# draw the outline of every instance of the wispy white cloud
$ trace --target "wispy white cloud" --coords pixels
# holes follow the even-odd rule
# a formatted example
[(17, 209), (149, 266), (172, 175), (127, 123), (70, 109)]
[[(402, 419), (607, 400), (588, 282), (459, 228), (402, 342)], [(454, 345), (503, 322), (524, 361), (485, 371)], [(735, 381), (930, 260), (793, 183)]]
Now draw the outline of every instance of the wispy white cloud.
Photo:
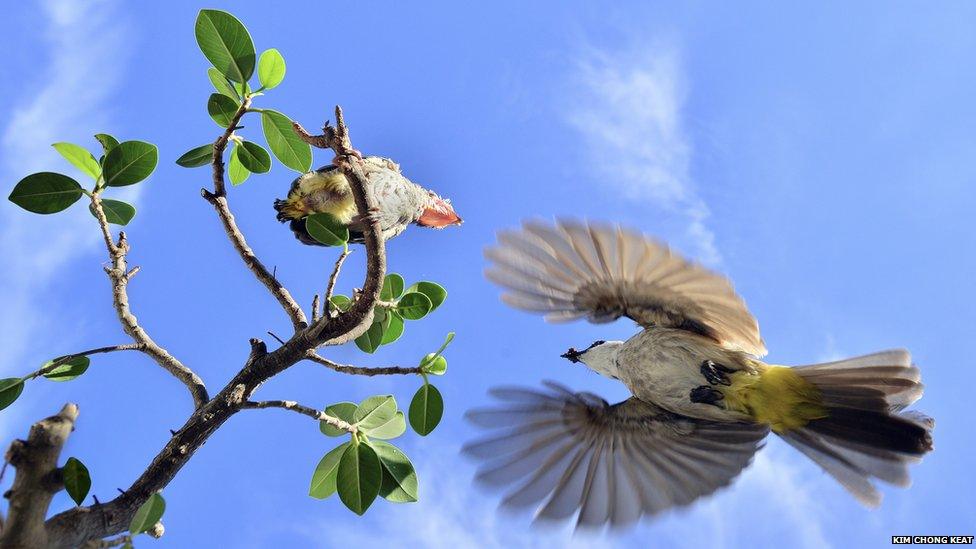
[(573, 78), (578, 94), (569, 111), (569, 120), (579, 131), (589, 155), (589, 163), (597, 176), (632, 200), (642, 200), (662, 210), (683, 216), (686, 221), (686, 237), (697, 249), (697, 256), (703, 262), (714, 264), (720, 261), (714, 234), (708, 227), (709, 208), (698, 195), (690, 173), (692, 148), (682, 121), (682, 110), (687, 96), (679, 49), (675, 45), (659, 44), (626, 51), (587, 50), (578, 63)]
[[(7, 126), (1, 130), (2, 156), (0, 171), (7, 193), (20, 178), (37, 171), (62, 171), (76, 177), (84, 184), (83, 177), (53, 151), (50, 145), (56, 141), (74, 140), (95, 150), (98, 146), (91, 136), (107, 126), (106, 103), (117, 87), (120, 78), (127, 34), (124, 14), (120, 14), (115, 0), (49, 0), (38, 4), (44, 15), (43, 42), (45, 46), (39, 72), (25, 77), (22, 97), (12, 96)], [(4, 344), (0, 352), (0, 376), (24, 374), (31, 366), (23, 361), (29, 344), (42, 334), (38, 328), (51, 322), (49, 308), (41, 296), (54, 277), (79, 256), (91, 252), (99, 241), (99, 234), (83, 202), (54, 216), (40, 216), (26, 212), (5, 201), (0, 208), (0, 257), (4, 258), (0, 272), (0, 287), (5, 288), (0, 300), (0, 333), (4, 333)], [(15, 407), (4, 411), (4, 430), (21, 425)], [(134, 201), (138, 190), (124, 192), (127, 201)]]

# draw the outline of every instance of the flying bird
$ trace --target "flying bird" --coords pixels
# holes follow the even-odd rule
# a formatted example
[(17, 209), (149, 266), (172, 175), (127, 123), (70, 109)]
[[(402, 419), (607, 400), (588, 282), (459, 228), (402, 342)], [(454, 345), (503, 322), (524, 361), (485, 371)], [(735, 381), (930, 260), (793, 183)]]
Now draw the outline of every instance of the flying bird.
[(582, 350), (570, 349), (561, 356), (624, 384), (633, 396), (614, 405), (591, 393), (572, 391), (549, 381), (542, 390), (503, 386), (489, 391), (500, 403), (467, 413), (472, 423), (495, 431), (465, 446), (464, 452), (484, 462), (476, 478), (489, 486), (510, 487), (502, 505), (515, 508), (536, 508), (537, 520), (561, 520), (576, 514), (578, 527), (622, 526), (669, 509), (686, 505), (729, 484), (748, 465), (770, 430), (818, 464), (863, 504), (876, 507), (882, 498), (872, 479), (907, 487), (907, 467), (932, 449), (933, 420), (915, 411), (903, 411), (923, 394), (919, 373), (906, 350), (892, 350), (840, 361), (789, 368), (762, 362), (766, 349), (756, 321), (726, 278), (680, 257), (663, 244), (617, 226), (562, 221), (554, 225), (527, 221), (520, 230), (499, 233), (499, 245), (485, 251), (491, 265), (485, 276), (506, 289), (502, 301), (558, 322), (585, 318), (594, 323), (610, 322), (626, 315), (642, 329), (627, 341), (596, 341)]
[[(451, 225), (459, 225), (462, 221), (449, 201), (412, 182), (401, 174), (399, 166), (389, 159), (373, 156), (364, 158), (368, 184), (367, 191), (373, 194), (378, 208), (376, 214), (384, 237), (387, 241), (400, 234), (411, 224), (439, 229)], [(333, 164), (304, 174), (294, 180), (289, 191), (287, 198), (276, 200), (274, 204), (279, 222), (288, 222), (297, 239), (306, 245), (322, 245), (309, 234), (305, 224), (307, 216), (317, 213), (328, 213), (350, 229), (350, 242), (363, 243), (362, 218), (356, 207), (349, 183), (339, 168)]]

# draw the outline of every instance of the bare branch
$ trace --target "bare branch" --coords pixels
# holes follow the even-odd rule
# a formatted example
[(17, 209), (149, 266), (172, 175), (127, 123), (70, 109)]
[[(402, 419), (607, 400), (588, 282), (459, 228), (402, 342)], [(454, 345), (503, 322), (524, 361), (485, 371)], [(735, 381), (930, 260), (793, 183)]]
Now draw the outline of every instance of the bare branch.
[(320, 298), (319, 294), (314, 294), (311, 307), (312, 315), (312, 321), (313, 323), (319, 319), (320, 315)]
[(246, 241), (236, 222), (227, 202), (224, 175), (223, 153), (230, 138), (238, 124), (250, 105), (252, 99), (246, 98), (238, 109), (224, 133), (214, 143), (214, 152), (212, 162), (214, 191), (202, 190), (202, 196), (213, 205), (228, 237), (247, 267), (277, 300), (291, 320), (296, 332), (304, 329), (307, 325), (307, 319), (301, 308), (288, 291), (264, 265), (257, 257)]
[(344, 261), (348, 257), (352, 250), (346, 245), (335, 263), (334, 268), (330, 276), (324, 297), (325, 313), (328, 313), (333, 292), (342, 266)]
[(302, 414), (316, 420), (323, 421), (336, 428), (350, 433), (357, 432), (357, 427), (343, 420), (298, 403), (294, 401), (284, 400), (270, 400), (266, 401), (247, 401), (243, 403), (243, 409), (255, 409), (278, 408), (291, 411)]
[(313, 351), (310, 351), (305, 358), (310, 361), (320, 364), (340, 373), (366, 376), (389, 375), (400, 375), (419, 374), (422, 370), (418, 367), (401, 367), (397, 366), (385, 367), (361, 367), (357, 366), (340, 364), (320, 356)]
[(131, 312), (128, 301), (127, 288), (129, 279), (126, 256), (130, 249), (124, 232), (120, 232), (117, 244), (113, 241), (98, 193), (92, 195), (91, 204), (99, 223), (112, 265), (113, 266), (104, 268), (112, 283), (113, 303), (124, 332), (143, 346), (142, 351), (151, 357), (161, 366), (186, 385), (192, 396), (196, 407), (200, 408), (209, 398), (207, 390), (201, 378), (155, 342), (139, 324), (135, 315)]
[(6, 452), (6, 460), (17, 469), (12, 489), (6, 494), (10, 501), (8, 515), (0, 541), (0, 547), (48, 547), (48, 533), (45, 527), (45, 517), (54, 494), (63, 488), (58, 462), (62, 449), (73, 428), (78, 415), (78, 406), (69, 403), (65, 405), (59, 413), (35, 423), (31, 428), (27, 440), (15, 440)]

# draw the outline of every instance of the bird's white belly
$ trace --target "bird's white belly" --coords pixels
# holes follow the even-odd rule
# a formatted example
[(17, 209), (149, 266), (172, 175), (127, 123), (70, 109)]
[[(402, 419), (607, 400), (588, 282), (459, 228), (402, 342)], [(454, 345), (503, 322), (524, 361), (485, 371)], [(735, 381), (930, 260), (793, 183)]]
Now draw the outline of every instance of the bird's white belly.
[(708, 359), (735, 369), (748, 367), (739, 354), (728, 351), (712, 341), (687, 331), (661, 328), (649, 328), (624, 343), (617, 356), (618, 371), (621, 379), (638, 398), (658, 405), (672, 412), (692, 417), (722, 421), (739, 421), (749, 419), (745, 415), (711, 404), (691, 402), (690, 397), (691, 390), (709, 383), (701, 372), (701, 363)]

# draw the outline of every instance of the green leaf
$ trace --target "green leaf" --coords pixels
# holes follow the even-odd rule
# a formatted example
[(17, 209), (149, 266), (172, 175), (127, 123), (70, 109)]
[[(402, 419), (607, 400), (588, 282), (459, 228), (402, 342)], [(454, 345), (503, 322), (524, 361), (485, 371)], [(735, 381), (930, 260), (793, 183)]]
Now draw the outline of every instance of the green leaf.
[(375, 499), (378, 494), (382, 480), (382, 474), (380, 462), (374, 450), (368, 445), (364, 443), (353, 443), (344, 452), (340, 460), (337, 479), (337, 491), (342, 502), (351, 510), (359, 515), (363, 514)]
[(344, 295), (333, 295), (330, 300), (333, 305), (340, 311), (344, 312), (348, 310), (351, 305), (351, 299)]
[(431, 312), (437, 308), (446, 300), (447, 292), (443, 287), (436, 283), (427, 281), (422, 281), (412, 285), (411, 287), (406, 290), (407, 293), (414, 292), (422, 293), (428, 297), (432, 304)]
[(228, 97), (233, 100), (238, 101), (241, 99), (241, 95), (237, 91), (238, 85), (234, 85), (219, 71), (213, 67), (209, 67), (207, 73), (209, 79), (216, 90), (218, 92)]
[(227, 128), (232, 122), (239, 108), (239, 104), (234, 100), (225, 95), (218, 93), (213, 93), (208, 97), (207, 107), (208, 113), (218, 126), (222, 128)]
[(418, 320), (423, 318), (431, 311), (432, 307), (431, 301), (426, 295), (419, 292), (408, 292), (398, 302), (396, 310), (405, 320)]
[(242, 23), (232, 15), (226, 12), (217, 10), (201, 10), (195, 23), (195, 36), (200, 49), (215, 68), (232, 81), (244, 83), (253, 75), (256, 54), (251, 37)]
[[(102, 208), (108, 222), (109, 223), (124, 226), (136, 215), (136, 209), (127, 203), (121, 201), (109, 199), (101, 199)], [(94, 206), (90, 204), (89, 209), (93, 216), (97, 218)]]
[(404, 323), (403, 318), (398, 315), (395, 311), (391, 311), (389, 318), (389, 323), (385, 327), (381, 342), (381, 345), (385, 345), (390, 344), (398, 340), (402, 336), (404, 329)]
[(250, 171), (244, 167), (239, 158), (238, 147), (235, 145), (232, 151), (228, 165), (228, 175), (233, 185), (238, 185), (244, 182), (250, 175)]
[[(342, 420), (351, 424), (355, 422), (353, 417), (357, 410), (357, 404), (350, 402), (339, 402), (329, 406), (323, 411), (328, 415)], [(327, 436), (335, 437), (347, 434), (345, 430), (338, 429), (324, 421), (320, 421), (320, 431)]]
[(418, 434), (425, 436), (434, 430), (441, 420), (443, 413), (443, 400), (439, 391), (432, 385), (425, 383), (414, 396), (409, 407), (409, 420), (412, 427)]
[(265, 51), (261, 54), (258, 64), (258, 76), (261, 86), (267, 89), (271, 89), (279, 85), (282, 81), (285, 75), (286, 69), (285, 61), (278, 50), (273, 48)]
[(317, 241), (328, 246), (341, 246), (347, 242), (349, 238), (349, 233), (348, 228), (332, 215), (327, 213), (316, 213), (305, 217), (305, 223), (307, 232)]
[[(82, 375), (90, 367), (90, 359), (86, 356), (76, 356), (59, 365), (43, 375), (48, 379), (61, 382), (73, 380)], [(53, 364), (56, 361), (49, 361), (41, 367), (45, 368)]]
[(116, 187), (134, 184), (146, 179), (154, 170), (158, 161), (158, 151), (155, 145), (141, 141), (125, 141), (110, 150), (105, 156), (104, 163), (103, 177), (106, 185)]
[(79, 460), (73, 457), (69, 457), (62, 469), (63, 482), (67, 492), (72, 499), (81, 507), (91, 487), (91, 480), (89, 472), (86, 466)]
[(433, 375), (445, 375), (447, 368), (447, 359), (441, 355), (436, 355), (431, 353), (426, 355), (422, 362), (424, 364), (423, 369), (426, 373)]
[(446, 337), (445, 340), (439, 348), (435, 353), (429, 354), (424, 357), (420, 362), (419, 367), (423, 369), (427, 367), (429, 363), (441, 355), (446, 348), (453, 340), (455, 336), (455, 332), (449, 332)]
[(266, 173), (270, 171), (271, 167), (271, 158), (268, 152), (260, 145), (256, 143), (248, 141), (244, 141), (240, 146), (238, 157), (243, 166), (253, 173)]
[(384, 301), (392, 301), (398, 298), (403, 294), (404, 280), (402, 276), (396, 273), (390, 273), (385, 276), (381, 292), (380, 299)]
[(266, 140), (274, 155), (284, 165), (295, 171), (302, 173), (307, 172), (310, 168), (312, 159), (311, 148), (309, 144), (301, 140), (294, 131), (292, 121), (282, 113), (271, 110), (263, 110), (262, 115), (262, 125)]
[(382, 341), (385, 329), (382, 321), (374, 321), (366, 332), (355, 339), (356, 346), (364, 352), (371, 354), (375, 352), (378, 347), (382, 345)]
[(23, 378), (5, 378), (0, 380), (0, 411), (11, 405), (21, 394), (24, 388)]
[(212, 142), (192, 149), (188, 151), (176, 160), (177, 164), (183, 167), (190, 168), (202, 166), (212, 163), (214, 149)]
[(59, 212), (67, 208), (79, 199), (82, 195), (83, 191), (79, 183), (70, 177), (58, 173), (48, 172), (40, 172), (28, 176), (17, 183), (8, 198), (11, 201), (24, 209), (34, 213), (47, 214)]
[(309, 496), (319, 499), (324, 499), (332, 495), (337, 489), (337, 478), (340, 459), (351, 442), (345, 442), (327, 453), (320, 461), (314, 470), (309, 489)]
[(380, 461), (383, 475), (380, 491), (380, 495), (389, 501), (397, 503), (416, 502), (418, 498), (418, 481), (414, 467), (407, 457), (401, 450), (389, 443), (377, 441), (370, 442)]
[(363, 431), (371, 438), (384, 439), (390, 439), (395, 438), (403, 434), (406, 429), (406, 422), (402, 411), (397, 411), (390, 420), (383, 424)]
[(113, 136), (108, 134), (100, 133), (93, 136), (101, 145), (103, 149), (103, 154), (107, 154), (110, 150), (119, 145), (119, 141)]
[(159, 492), (155, 492), (141, 505), (134, 515), (130, 523), (129, 528), (130, 533), (134, 535), (145, 532), (152, 528), (163, 516), (165, 509), (165, 501)]
[(63, 157), (80, 170), (91, 177), (93, 180), (97, 180), (101, 172), (101, 168), (98, 162), (92, 154), (87, 150), (77, 145), (65, 142), (59, 142), (52, 145), (59, 153)]
[(392, 395), (378, 395), (363, 400), (358, 407), (353, 417), (355, 424), (363, 430), (368, 430), (382, 425), (388, 422), (395, 416), (397, 409), (396, 401)]

